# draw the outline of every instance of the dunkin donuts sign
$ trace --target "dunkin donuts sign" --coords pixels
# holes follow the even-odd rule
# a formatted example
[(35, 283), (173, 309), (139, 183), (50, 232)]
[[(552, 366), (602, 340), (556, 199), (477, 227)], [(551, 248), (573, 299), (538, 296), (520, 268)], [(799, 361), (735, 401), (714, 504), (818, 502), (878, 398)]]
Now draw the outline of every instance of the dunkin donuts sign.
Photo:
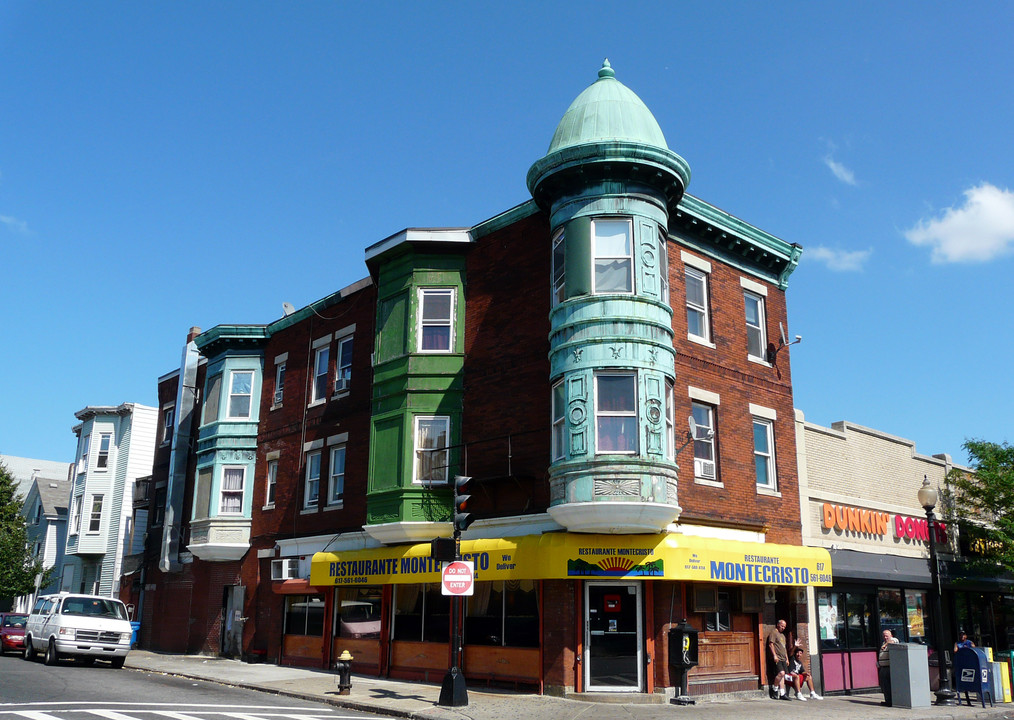
[[(899, 540), (929, 542), (928, 523), (926, 519), (882, 512), (866, 509), (828, 503), (823, 503), (822, 508), (823, 528), (841, 533), (852, 532), (866, 535), (885, 536), (890, 532)], [(937, 522), (937, 542), (947, 543), (947, 527), (945, 523)]]

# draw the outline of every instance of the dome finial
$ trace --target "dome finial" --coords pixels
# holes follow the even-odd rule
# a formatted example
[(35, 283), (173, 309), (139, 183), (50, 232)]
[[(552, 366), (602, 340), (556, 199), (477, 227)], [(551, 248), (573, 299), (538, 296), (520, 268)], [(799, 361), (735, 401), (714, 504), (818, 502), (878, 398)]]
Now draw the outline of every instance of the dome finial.
[(598, 75), (600, 79), (611, 78), (615, 78), (615, 73), (611, 67), (608, 58), (604, 59), (602, 68), (598, 71)]

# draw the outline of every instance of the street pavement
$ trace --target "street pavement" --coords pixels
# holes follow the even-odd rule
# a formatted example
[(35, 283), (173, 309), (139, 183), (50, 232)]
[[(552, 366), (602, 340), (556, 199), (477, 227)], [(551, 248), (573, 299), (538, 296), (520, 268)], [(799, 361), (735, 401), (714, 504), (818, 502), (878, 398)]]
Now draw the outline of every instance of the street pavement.
[(437, 706), (441, 686), (435, 684), (401, 681), (353, 674), (350, 695), (339, 695), (336, 674), (321, 670), (287, 667), (261, 663), (250, 663), (210, 656), (167, 654), (134, 649), (126, 660), (126, 668), (202, 680), (327, 703), (337, 706), (396, 717), (432, 720), (594, 720), (600, 719), (669, 720), (683, 716), (699, 720), (783, 720), (788, 716), (815, 717), (824, 720), (838, 720), (847, 718), (905, 720), (929, 720), (989, 718), (1014, 720), (1014, 704), (1009, 703), (983, 708), (973, 695), (971, 706), (963, 703), (960, 707), (930, 707), (909, 709), (883, 706), (881, 694), (842, 696), (804, 702), (771, 700), (760, 690), (755, 697), (728, 699), (715, 696), (686, 707), (669, 704), (638, 704), (567, 699), (482, 687), (468, 687), (469, 705), (456, 708)]

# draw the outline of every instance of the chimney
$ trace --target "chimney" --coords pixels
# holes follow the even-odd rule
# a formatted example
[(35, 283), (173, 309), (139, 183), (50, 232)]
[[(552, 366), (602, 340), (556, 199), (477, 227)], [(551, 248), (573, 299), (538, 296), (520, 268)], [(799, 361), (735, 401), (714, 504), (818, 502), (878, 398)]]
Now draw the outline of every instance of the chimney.
[(192, 326), (189, 330), (187, 337), (187, 343), (192, 342), (196, 337), (200, 335), (202, 331), (200, 327)]

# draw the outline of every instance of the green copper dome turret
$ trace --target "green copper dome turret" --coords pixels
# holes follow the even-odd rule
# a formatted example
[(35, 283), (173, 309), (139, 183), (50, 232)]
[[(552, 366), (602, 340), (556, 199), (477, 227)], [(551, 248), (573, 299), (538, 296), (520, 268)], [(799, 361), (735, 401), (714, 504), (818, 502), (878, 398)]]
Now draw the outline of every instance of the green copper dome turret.
[(547, 155), (566, 147), (605, 141), (626, 141), (668, 149), (662, 130), (652, 114), (636, 94), (617, 80), (609, 63), (606, 59), (598, 74), (599, 79), (580, 94), (569, 107), (557, 127), (549, 147)]
[(561, 194), (566, 195), (575, 175), (580, 175), (579, 184), (585, 184), (588, 180), (621, 181), (635, 180), (648, 183), (663, 193), (669, 206), (676, 206), (690, 180), (690, 167), (684, 159), (669, 149), (658, 122), (636, 94), (616, 79), (607, 59), (598, 73), (598, 79), (574, 100), (557, 126), (546, 155), (535, 163), (528, 172), (527, 182), (530, 192), (541, 207), (548, 208)]

